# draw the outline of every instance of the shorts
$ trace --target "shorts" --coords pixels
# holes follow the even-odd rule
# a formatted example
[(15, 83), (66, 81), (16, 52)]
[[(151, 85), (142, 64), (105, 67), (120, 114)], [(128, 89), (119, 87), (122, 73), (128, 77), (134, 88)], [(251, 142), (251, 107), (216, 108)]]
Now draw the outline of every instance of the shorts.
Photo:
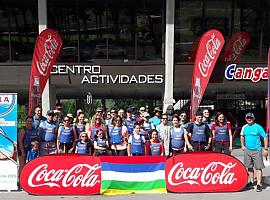
[(256, 170), (259, 170), (265, 168), (263, 161), (263, 159), (262, 152), (260, 151), (245, 150), (244, 155), (244, 164), (246, 168), (251, 168), (255, 167)]

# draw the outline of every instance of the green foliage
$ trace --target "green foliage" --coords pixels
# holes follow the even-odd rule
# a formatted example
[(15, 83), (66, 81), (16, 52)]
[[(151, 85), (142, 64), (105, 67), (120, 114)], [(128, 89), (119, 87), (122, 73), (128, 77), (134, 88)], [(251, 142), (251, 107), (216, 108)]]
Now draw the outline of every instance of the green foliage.
[(17, 109), (18, 121), (18, 128), (23, 128), (21, 127), (25, 126), (25, 120), (27, 116), (27, 109), (25, 105), (18, 105)]

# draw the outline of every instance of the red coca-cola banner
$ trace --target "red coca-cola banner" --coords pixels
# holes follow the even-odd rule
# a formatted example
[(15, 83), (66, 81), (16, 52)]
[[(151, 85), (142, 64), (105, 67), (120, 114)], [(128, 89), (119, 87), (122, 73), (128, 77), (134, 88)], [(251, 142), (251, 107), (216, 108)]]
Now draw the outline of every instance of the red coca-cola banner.
[(190, 106), (190, 117), (192, 121), (196, 112), (197, 111), (204, 93), (217, 60), (222, 48), (224, 44), (224, 39), (222, 35), (219, 31), (215, 30), (209, 30), (201, 37), (197, 51), (193, 74), (192, 83), (191, 97)]
[(247, 47), (250, 42), (250, 37), (248, 33), (246, 32), (234, 32), (232, 36), (225, 48), (223, 59), (222, 59), (224, 62), (231, 63), (238, 61), (240, 59), (241, 55), (243, 55)]
[(54, 30), (50, 29), (46, 29), (41, 32), (37, 39), (35, 46), (32, 60), (32, 64), (30, 77), (29, 92), (29, 101), (28, 114), (31, 115), (33, 111), (33, 109), (39, 102), (45, 86), (50, 75), (53, 66), (57, 58), (61, 48), (62, 44), (62, 39)]
[(240, 161), (233, 157), (223, 154), (216, 153), (210, 152), (205, 152), (203, 153), (187, 153), (181, 154), (171, 158), (166, 161), (166, 166), (165, 170), (166, 174), (166, 182), (167, 190), (174, 192), (226, 192), (239, 191), (243, 189), (246, 185), (247, 181), (247, 172), (244, 166)]
[(27, 192), (31, 194), (38, 195), (67, 195), (65, 194), (81, 195), (98, 194), (100, 193), (101, 179), (101, 168), (100, 159), (97, 157), (83, 155), (77, 154), (61, 154), (57, 155), (54, 155), (39, 157), (26, 164), (21, 173), (20, 178), (20, 182), (23, 189)]

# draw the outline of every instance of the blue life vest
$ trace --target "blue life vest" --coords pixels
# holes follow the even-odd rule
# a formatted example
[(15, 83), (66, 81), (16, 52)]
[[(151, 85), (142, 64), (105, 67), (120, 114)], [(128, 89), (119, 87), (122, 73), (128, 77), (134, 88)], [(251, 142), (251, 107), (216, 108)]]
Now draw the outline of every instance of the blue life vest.
[(26, 128), (24, 129), (25, 133), (24, 142), (24, 147), (27, 148), (31, 148), (31, 143), (32, 141), (36, 141), (40, 142), (40, 137), (39, 137), (37, 129), (33, 128), (34, 129), (30, 130)]
[(227, 124), (221, 127), (219, 126), (216, 126), (216, 141), (229, 141), (229, 133), (228, 129)]
[(100, 129), (95, 127), (92, 131), (91, 140), (94, 141), (95, 140), (96, 132)]
[(140, 132), (139, 134), (145, 137), (145, 140), (149, 140), (149, 132), (143, 128), (142, 129), (141, 127)]
[(60, 129), (60, 137), (59, 139), (60, 143), (64, 143), (68, 144), (72, 143), (73, 135), (73, 131), (72, 127), (67, 127), (61, 126)]
[(195, 123), (193, 123), (193, 130), (192, 137), (192, 141), (197, 142), (206, 142), (206, 139), (205, 130), (207, 125), (203, 123), (203, 125), (200, 125), (200, 126)]
[(97, 144), (97, 146), (105, 148), (106, 146), (106, 139), (101, 139), (97, 138), (96, 140)]
[(85, 124), (75, 124), (75, 128), (77, 136), (78, 139), (80, 135), (82, 132), (85, 132)]
[(120, 144), (122, 141), (122, 127), (116, 127), (118, 128), (113, 127), (110, 131), (109, 133), (110, 135), (110, 140), (111, 144)]
[(57, 127), (55, 122), (51, 122), (45, 121), (41, 123), (39, 129), (41, 129), (41, 138), (42, 142), (45, 142), (56, 141), (56, 131)]
[(143, 142), (141, 134), (139, 138), (140, 139), (135, 139), (134, 135), (132, 135), (131, 151), (132, 154), (136, 154), (137, 153), (142, 155), (143, 153)]
[(77, 144), (77, 153), (84, 154), (89, 154), (89, 146), (90, 146), (88, 142), (82, 143), (80, 140)]
[(149, 122), (146, 126), (143, 122), (143, 126), (144, 130), (148, 131), (148, 134), (149, 132), (152, 128), (151, 124)]
[(127, 127), (129, 134), (133, 134), (134, 129), (134, 125), (136, 122), (136, 120), (133, 120), (125, 119), (125, 124)]
[(185, 145), (184, 138), (184, 129), (185, 128), (181, 127), (177, 130), (175, 130), (174, 126), (171, 130), (171, 147), (176, 149), (179, 150), (184, 148), (184, 143)]
[(161, 152), (161, 143), (151, 143), (150, 145), (151, 155), (154, 156), (160, 156)]

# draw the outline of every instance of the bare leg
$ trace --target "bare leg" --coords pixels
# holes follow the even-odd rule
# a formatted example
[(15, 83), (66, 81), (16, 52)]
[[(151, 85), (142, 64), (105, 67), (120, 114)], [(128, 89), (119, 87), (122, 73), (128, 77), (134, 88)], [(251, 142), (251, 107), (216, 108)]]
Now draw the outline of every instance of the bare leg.
[(254, 181), (254, 172), (253, 168), (248, 168), (248, 178), (249, 180), (248, 181), (253, 183)]
[(258, 170), (256, 170), (256, 171), (257, 185), (261, 185), (262, 175), (262, 170), (260, 169)]

